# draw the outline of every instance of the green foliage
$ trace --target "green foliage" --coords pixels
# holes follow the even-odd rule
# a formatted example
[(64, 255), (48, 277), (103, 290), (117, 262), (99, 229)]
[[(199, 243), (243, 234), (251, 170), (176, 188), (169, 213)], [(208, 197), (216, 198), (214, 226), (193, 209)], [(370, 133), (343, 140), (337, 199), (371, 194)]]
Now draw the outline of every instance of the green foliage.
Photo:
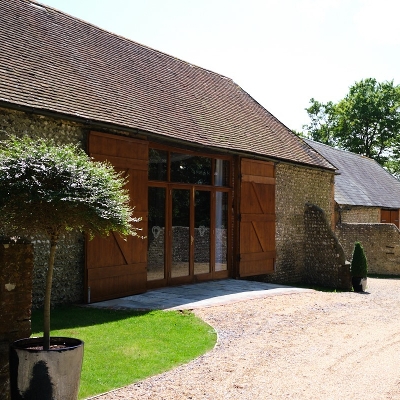
[(354, 152), (374, 159), (391, 172), (395, 174), (400, 171), (400, 164), (398, 156), (400, 152), (400, 86), (394, 86), (393, 81), (379, 83), (374, 78), (369, 78), (356, 83), (350, 87), (349, 92), (344, 99), (335, 104), (331, 102), (325, 104), (312, 99), (310, 101), (310, 107), (306, 109), (311, 120), (310, 124), (302, 127), (308, 131), (305, 137), (330, 145)]
[(8, 232), (22, 235), (39, 233), (52, 234), (67, 230), (75, 230), (84, 231), (90, 235), (106, 235), (111, 231), (116, 231), (124, 235), (134, 235), (138, 232), (130, 224), (135, 220), (131, 217), (132, 211), (129, 205), (129, 196), (124, 189), (124, 179), (114, 171), (110, 164), (94, 162), (80, 149), (72, 145), (56, 146), (53, 141), (44, 139), (18, 138), (13, 136), (0, 143), (0, 223)]
[(43, 346), (46, 351), (50, 347), (50, 312), (52, 279), (56, 249), (60, 234), (65, 230), (85, 231), (91, 237), (95, 235), (107, 235), (112, 231), (125, 235), (137, 235), (137, 230), (131, 226), (135, 220), (132, 216), (132, 210), (129, 204), (129, 194), (124, 188), (125, 182), (121, 175), (117, 174), (110, 164), (91, 161), (84, 151), (72, 145), (56, 146), (52, 140), (34, 139), (25, 136), (21, 138), (12, 136), (7, 140), (0, 143), (0, 223), (2, 234), (13, 235), (25, 235), (46, 234), (50, 240), (50, 247), (44, 301)]
[[(216, 342), (216, 332), (208, 325), (191, 313), (181, 313), (173, 311), (156, 311), (148, 312), (113, 310), (84, 307), (61, 307), (53, 310), (53, 329), (56, 336), (78, 337), (85, 342), (84, 357), (80, 386), (79, 398), (84, 398), (123, 386), (170, 369), (180, 364), (185, 363), (213, 348)], [(32, 327), (33, 335), (39, 333), (42, 325), (42, 314), (38, 311), (34, 311), (32, 317)]]
[(368, 269), (367, 261), (365, 253), (363, 248), (360, 242), (356, 242), (355, 245), (350, 269), (352, 277), (356, 277), (365, 278), (367, 277)]
[(333, 146), (337, 144), (335, 138), (334, 132), (335, 120), (335, 105), (331, 102), (321, 103), (312, 98), (310, 101), (310, 107), (306, 109), (311, 121), (310, 125), (302, 127), (307, 129), (307, 133), (305, 136), (308, 138), (318, 142)]

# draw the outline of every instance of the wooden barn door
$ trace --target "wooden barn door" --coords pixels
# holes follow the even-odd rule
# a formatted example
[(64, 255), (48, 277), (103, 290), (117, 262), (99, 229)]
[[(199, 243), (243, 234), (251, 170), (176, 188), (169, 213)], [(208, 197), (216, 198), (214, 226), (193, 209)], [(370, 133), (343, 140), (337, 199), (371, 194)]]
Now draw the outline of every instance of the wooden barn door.
[(399, 229), (399, 210), (397, 209), (395, 210), (381, 209), (381, 223), (391, 223), (395, 224)]
[(240, 218), (239, 227), (240, 231), (239, 235), (240, 247), (239, 274), (241, 277), (257, 275), (270, 273), (274, 271), (275, 253), (275, 173), (274, 164), (267, 162), (246, 159), (242, 159), (241, 164)]
[[(86, 266), (85, 293), (87, 302), (93, 302), (126, 296), (146, 291), (147, 240), (136, 237), (128, 237), (125, 241), (117, 234), (112, 233), (106, 238), (96, 237), (91, 240), (87, 240), (86, 249)], [(134, 208), (134, 216), (143, 218), (141, 222), (134, 224), (142, 229), (141, 234), (147, 237), (147, 198), (148, 146), (147, 142), (124, 137), (94, 132), (91, 132), (89, 138), (89, 155), (98, 161), (109, 161), (117, 171), (121, 171), (128, 179), (127, 188), (131, 198), (131, 204)]]

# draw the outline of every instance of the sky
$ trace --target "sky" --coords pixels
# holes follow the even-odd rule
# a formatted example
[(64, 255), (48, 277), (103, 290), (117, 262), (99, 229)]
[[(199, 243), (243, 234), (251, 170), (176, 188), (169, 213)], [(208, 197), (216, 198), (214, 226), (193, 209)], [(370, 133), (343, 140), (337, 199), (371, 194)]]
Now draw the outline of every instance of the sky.
[(400, 85), (400, 1), (396, 0), (65, 0), (37, 0), (42, 3), (67, 13), (109, 31), (201, 67), (231, 78), (265, 108), (291, 129), (299, 131), (310, 121), (306, 111), (311, 98), (324, 102), (331, 101), (336, 102), (344, 98), (353, 84), (367, 78), (375, 78), (380, 82), (393, 80), (395, 85)]

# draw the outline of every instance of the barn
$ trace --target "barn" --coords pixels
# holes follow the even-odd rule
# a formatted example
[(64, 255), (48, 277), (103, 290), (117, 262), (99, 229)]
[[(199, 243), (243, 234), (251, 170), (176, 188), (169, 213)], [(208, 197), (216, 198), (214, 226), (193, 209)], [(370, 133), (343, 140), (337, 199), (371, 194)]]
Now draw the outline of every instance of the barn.
[[(231, 79), (109, 32), (57, 10), (29, 0), (11, 0), (0, 3), (0, 38), (2, 45), (0, 56), (0, 135), (3, 140), (9, 134), (52, 138), (58, 143), (75, 143), (96, 160), (110, 162), (129, 179), (127, 186), (144, 239), (129, 238), (125, 241), (116, 235), (91, 240), (80, 234), (66, 235), (62, 240), (56, 265), (53, 290), (55, 303), (90, 302), (125, 296), (160, 287), (215, 279), (259, 277), (266, 281), (280, 283), (299, 283), (313, 266), (313, 257), (307, 256), (307, 244), (321, 240), (320, 254), (326, 244), (326, 265), (337, 263), (332, 255), (332, 245), (318, 237), (310, 237), (309, 220), (305, 216), (306, 205), (314, 205), (321, 211), (328, 237), (334, 221), (334, 181), (335, 167), (276, 118)], [(30, 237), (35, 247), (34, 304), (39, 304), (45, 266), (45, 239)]]

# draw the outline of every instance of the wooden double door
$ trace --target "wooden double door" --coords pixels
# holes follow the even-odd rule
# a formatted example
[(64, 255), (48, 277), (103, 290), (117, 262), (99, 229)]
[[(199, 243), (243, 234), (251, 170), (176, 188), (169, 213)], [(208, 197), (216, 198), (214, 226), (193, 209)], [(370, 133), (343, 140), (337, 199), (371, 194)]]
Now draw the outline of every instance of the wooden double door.
[(391, 209), (393, 210), (387, 209), (381, 209), (381, 223), (391, 223), (395, 224), (399, 229), (399, 210), (397, 209)]
[(195, 185), (173, 184), (166, 184), (155, 186), (149, 186), (148, 197), (149, 201), (148, 214), (148, 249), (147, 284), (149, 288), (227, 277), (228, 271), (229, 207), (230, 192)]

